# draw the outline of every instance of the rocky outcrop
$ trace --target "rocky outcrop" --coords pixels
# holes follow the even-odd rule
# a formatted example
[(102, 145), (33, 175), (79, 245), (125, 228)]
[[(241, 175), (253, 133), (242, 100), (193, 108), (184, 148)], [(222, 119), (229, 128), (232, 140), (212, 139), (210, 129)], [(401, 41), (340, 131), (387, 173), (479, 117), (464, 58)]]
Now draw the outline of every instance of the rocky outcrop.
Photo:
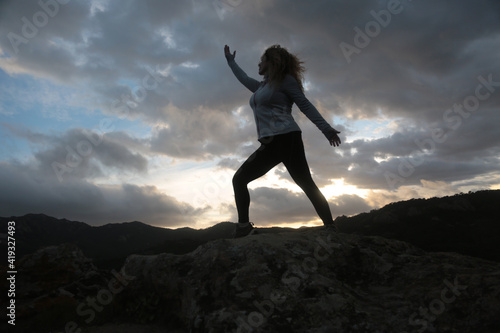
[(133, 255), (127, 259), (121, 274), (130, 278), (130, 283), (116, 299), (124, 317), (135, 322), (162, 324), (168, 331), (185, 332), (429, 332), (500, 332), (500, 264), (453, 253), (428, 253), (404, 242), (377, 237), (330, 233), (322, 228), (308, 228), (295, 231), (272, 234), (259, 234), (235, 240), (222, 239), (203, 244), (194, 251), (183, 255), (163, 254), (147, 256)]
[[(78, 314), (88, 310), (86, 301), (90, 298), (95, 298), (99, 291), (107, 289), (113, 275), (111, 272), (97, 269), (90, 259), (86, 258), (78, 247), (72, 244), (64, 244), (57, 246), (49, 246), (24, 257), (18, 262), (15, 284), (15, 306), (16, 319), (15, 332), (58, 332), (65, 331), (65, 324), (73, 322), (83, 324), (85, 317)], [(14, 326), (6, 326), (8, 332)], [(1, 331), (5, 331), (3, 326)]]
[(500, 333), (500, 263), (454, 253), (426, 252), (405, 242), (380, 237), (332, 233), (322, 228), (304, 228), (298, 230), (257, 234), (239, 239), (223, 239), (207, 242), (188, 254), (130, 255), (120, 272), (97, 269), (76, 245), (66, 244), (44, 248), (19, 260), (16, 284), (16, 331), (45, 333), (64, 332), (98, 333), (173, 332), (225, 332), (315, 332), (389, 332), (464, 332)]

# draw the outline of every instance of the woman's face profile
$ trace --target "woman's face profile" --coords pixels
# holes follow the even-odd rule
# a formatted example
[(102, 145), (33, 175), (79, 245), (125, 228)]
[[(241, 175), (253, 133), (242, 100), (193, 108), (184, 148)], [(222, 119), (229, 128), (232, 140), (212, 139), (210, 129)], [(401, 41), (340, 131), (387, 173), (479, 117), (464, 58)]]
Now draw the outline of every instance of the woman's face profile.
[(259, 75), (266, 75), (268, 68), (268, 63), (265, 55), (262, 55), (260, 61), (258, 65), (259, 71)]

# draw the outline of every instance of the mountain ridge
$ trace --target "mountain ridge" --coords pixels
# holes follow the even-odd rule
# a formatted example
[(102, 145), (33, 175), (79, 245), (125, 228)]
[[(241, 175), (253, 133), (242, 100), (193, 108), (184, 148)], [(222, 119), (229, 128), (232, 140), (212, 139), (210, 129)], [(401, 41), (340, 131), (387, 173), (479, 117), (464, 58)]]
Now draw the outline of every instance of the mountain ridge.
[[(496, 222), (500, 214), (500, 190), (487, 190), (438, 198), (422, 199), (413, 199), (391, 203), (379, 209), (349, 217), (339, 216), (335, 220), (341, 232), (363, 235), (374, 235), (408, 242), (427, 251), (451, 251), (500, 262), (500, 243), (497, 235), (500, 235), (500, 223)], [(85, 256), (91, 258), (98, 267), (119, 269), (129, 254), (154, 254), (166, 252), (176, 254), (183, 254), (194, 250), (202, 244), (217, 239), (231, 238), (233, 222), (221, 222), (204, 229), (195, 229), (188, 227), (174, 229), (155, 227), (139, 221), (112, 223), (99, 226), (91, 226), (83, 222), (59, 219), (42, 214), (28, 214), (18, 217), (0, 217), (1, 232), (6, 233), (6, 221), (16, 220), (16, 237), (18, 258), (34, 252), (41, 247), (71, 242), (81, 248)], [(296, 228), (259, 228), (260, 233), (272, 233), (297, 230)]]
[(421, 199), (413, 199), (389, 204), (379, 209), (349, 217), (341, 216), (335, 220), (343, 232), (377, 236), (408, 242), (427, 251), (436, 252), (454, 252), (500, 262), (500, 194), (500, 190), (486, 190), (459, 194), (437, 198)]
[[(470, 228), (487, 230), (483, 256), (498, 250), (498, 233), (496, 233), (499, 190), (440, 198), (404, 201), (349, 218), (338, 217), (339, 234), (322, 227), (292, 229), (261, 228), (261, 233), (237, 239), (229, 238), (234, 223), (223, 222), (206, 229), (164, 230), (161, 236), (156, 228), (140, 222), (130, 222), (93, 227), (81, 222), (74, 223), (45, 216), (28, 216), (18, 229), (27, 242), (49, 233), (53, 242), (65, 237), (75, 242), (44, 246), (20, 259), (17, 264), (16, 294), (17, 328), (27, 332), (55, 333), (67, 330), (84, 333), (189, 332), (295, 332), (306, 333), (425, 332), (459, 333), (473, 332), (496, 333), (500, 331), (500, 320), (497, 313), (500, 306), (500, 263), (475, 256), (460, 254), (471, 249), (465, 233), (472, 234)], [(428, 251), (409, 242), (395, 239), (413, 236), (413, 241), (432, 245), (436, 238), (448, 251)], [(95, 258), (87, 257), (85, 251), (98, 254)], [(71, 232), (65, 233), (64, 227), (69, 227)], [(6, 300), (2, 299), (2, 306), (7, 306)], [(94, 264), (100, 260), (102, 268)]]

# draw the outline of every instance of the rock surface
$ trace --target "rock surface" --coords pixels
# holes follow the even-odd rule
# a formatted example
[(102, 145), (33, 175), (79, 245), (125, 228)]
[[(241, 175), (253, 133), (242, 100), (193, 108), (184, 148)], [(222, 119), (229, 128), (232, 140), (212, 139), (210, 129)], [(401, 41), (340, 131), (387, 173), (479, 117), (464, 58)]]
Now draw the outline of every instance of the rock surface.
[[(77, 309), (80, 304), (85, 304), (87, 297), (95, 297), (98, 292), (108, 287), (112, 274), (107, 271), (97, 269), (90, 259), (86, 258), (78, 247), (73, 244), (62, 244), (58, 246), (49, 246), (24, 257), (17, 263), (17, 271), (15, 283), (16, 323), (13, 332), (60, 332), (64, 330), (65, 323), (75, 321), (83, 322), (82, 317), (78, 315)], [(1, 332), (11, 332), (12, 326), (5, 325), (0, 327)], [(2, 305), (6, 306), (3, 300)], [(53, 328), (60, 328), (56, 331)]]
[(17, 323), (14, 332), (38, 332), (42, 333), (69, 332), (87, 333), (192, 332), (315, 332), (389, 332), (464, 332), (500, 333), (500, 263), (453, 253), (426, 252), (405, 242), (378, 237), (329, 232), (323, 228), (304, 228), (299, 230), (258, 234), (239, 239), (221, 239), (205, 243), (192, 252), (185, 254), (131, 255), (120, 272), (97, 269), (75, 245), (66, 244), (44, 248), (20, 260), (16, 284)]
[(234, 240), (223, 239), (206, 243), (189, 254), (131, 255), (122, 269), (122, 275), (135, 277), (115, 299), (123, 317), (131, 321), (161, 325), (168, 331), (185, 332), (382, 332), (500, 332), (500, 264), (453, 253), (428, 253), (404, 242), (377, 237), (330, 233), (322, 228), (308, 228), (290, 232), (254, 235)]

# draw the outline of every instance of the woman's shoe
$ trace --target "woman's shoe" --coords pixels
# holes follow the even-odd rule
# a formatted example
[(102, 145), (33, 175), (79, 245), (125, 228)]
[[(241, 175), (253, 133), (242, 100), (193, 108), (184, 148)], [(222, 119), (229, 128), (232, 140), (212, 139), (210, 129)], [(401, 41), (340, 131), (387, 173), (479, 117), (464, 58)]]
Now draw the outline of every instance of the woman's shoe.
[(255, 234), (255, 229), (252, 222), (247, 222), (245, 223), (236, 223), (235, 230), (233, 236), (233, 238), (238, 238), (253, 234), (254, 232)]
[(338, 229), (336, 223), (332, 221), (331, 223), (324, 224), (324, 225), (326, 229), (327, 230), (333, 232), (338, 233)]

